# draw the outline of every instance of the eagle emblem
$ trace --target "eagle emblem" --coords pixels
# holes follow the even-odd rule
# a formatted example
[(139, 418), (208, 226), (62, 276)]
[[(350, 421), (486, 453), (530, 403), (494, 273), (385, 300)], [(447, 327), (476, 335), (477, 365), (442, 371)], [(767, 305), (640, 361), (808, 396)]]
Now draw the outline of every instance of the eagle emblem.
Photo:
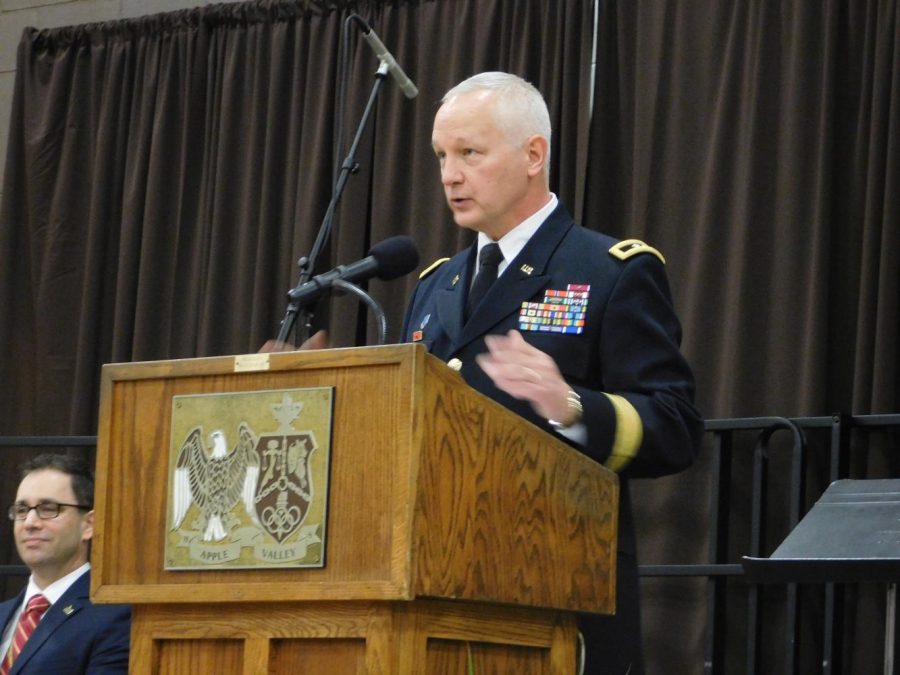
[(220, 541), (228, 535), (224, 518), (241, 501), (252, 521), (258, 525), (259, 519), (256, 513), (254, 495), (260, 471), (260, 458), (256, 450), (257, 442), (256, 434), (244, 423), (239, 425), (237, 445), (229, 451), (225, 432), (218, 428), (209, 435), (210, 448), (204, 447), (202, 427), (195, 427), (188, 435), (179, 451), (174, 474), (173, 499), (173, 529), (179, 528), (192, 502), (196, 504), (205, 520), (205, 527), (202, 537), (204, 542)]
[[(169, 491), (167, 508), (166, 569), (317, 567), (324, 566), (333, 401), (333, 387), (182, 395), (172, 398), (172, 430), (169, 441)], [(302, 413), (303, 425), (296, 424)]]

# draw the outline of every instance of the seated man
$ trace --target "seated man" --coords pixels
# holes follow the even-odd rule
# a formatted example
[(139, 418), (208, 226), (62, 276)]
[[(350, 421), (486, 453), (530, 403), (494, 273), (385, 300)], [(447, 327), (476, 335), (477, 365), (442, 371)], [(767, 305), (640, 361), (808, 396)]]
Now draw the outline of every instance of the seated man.
[(89, 599), (90, 573), (89, 553), (93, 529), (93, 474), (86, 462), (69, 456), (44, 454), (23, 465), (15, 503), (9, 509), (9, 518), (14, 522), (14, 535), (18, 553), (31, 572), (27, 588), (15, 598), (0, 604), (0, 624), (2, 631), (0, 675), (67, 675), (128, 673), (131, 609), (124, 605), (93, 605)]

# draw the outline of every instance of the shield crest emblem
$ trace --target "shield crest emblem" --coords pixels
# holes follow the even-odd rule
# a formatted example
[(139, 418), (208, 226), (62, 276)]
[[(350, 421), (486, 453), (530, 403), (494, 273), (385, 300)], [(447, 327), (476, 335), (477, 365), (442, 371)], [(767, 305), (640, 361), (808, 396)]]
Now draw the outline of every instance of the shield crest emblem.
[(309, 467), (310, 456), (318, 447), (313, 433), (309, 431), (287, 434), (274, 434), (259, 436), (257, 450), (260, 460), (260, 471), (254, 499), (261, 527), (280, 543), (297, 531), (306, 518), (314, 495), (314, 488)]

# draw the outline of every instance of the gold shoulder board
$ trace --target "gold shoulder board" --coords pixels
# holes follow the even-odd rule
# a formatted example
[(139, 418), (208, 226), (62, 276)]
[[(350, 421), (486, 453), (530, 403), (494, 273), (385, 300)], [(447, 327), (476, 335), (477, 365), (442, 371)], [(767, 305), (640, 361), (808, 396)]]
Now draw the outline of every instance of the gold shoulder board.
[(613, 256), (624, 261), (636, 255), (644, 253), (649, 253), (655, 255), (664, 265), (666, 261), (664, 257), (659, 251), (640, 240), (634, 239), (627, 239), (619, 242), (609, 249), (609, 253)]
[(441, 265), (451, 259), (448, 257), (438, 259), (420, 273), (419, 278), (420, 280), (425, 278), (429, 275)]

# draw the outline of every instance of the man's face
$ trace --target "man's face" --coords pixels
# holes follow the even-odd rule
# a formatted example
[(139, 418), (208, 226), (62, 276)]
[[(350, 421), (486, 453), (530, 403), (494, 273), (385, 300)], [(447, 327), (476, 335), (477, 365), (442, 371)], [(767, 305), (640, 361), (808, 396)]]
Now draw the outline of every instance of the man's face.
[(447, 201), (458, 225), (488, 234), (494, 239), (500, 238), (530, 214), (522, 205), (528, 191), (529, 175), (529, 155), (524, 145), (514, 144), (497, 124), (493, 110), (495, 93), (488, 91), (476, 91), (460, 95), (444, 104), (437, 112), (433, 128), (432, 145), (440, 164), (442, 181)]
[[(87, 561), (87, 542), (93, 535), (93, 513), (69, 507), (61, 507), (58, 517), (44, 520), (40, 519), (35, 510), (31, 510), (24, 521), (14, 520), (14, 533), (17, 549), (24, 563), (31, 569), (39, 583), (50, 583), (73, 571)], [(27, 475), (20, 483), (15, 501), (32, 507), (42, 502), (54, 502), (66, 504), (77, 504), (69, 475), (54, 469), (41, 469)]]

